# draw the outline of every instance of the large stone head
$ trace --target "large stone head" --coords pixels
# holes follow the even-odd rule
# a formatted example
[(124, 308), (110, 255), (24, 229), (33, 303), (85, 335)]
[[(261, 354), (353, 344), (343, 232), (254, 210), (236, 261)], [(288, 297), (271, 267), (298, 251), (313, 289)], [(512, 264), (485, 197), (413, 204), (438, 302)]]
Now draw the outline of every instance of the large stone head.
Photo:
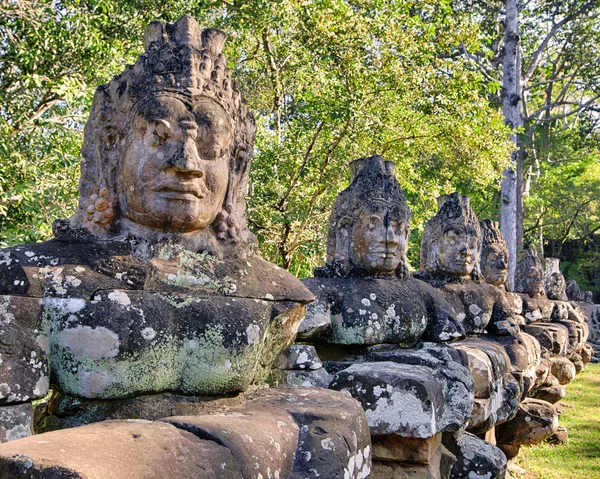
[(515, 274), (515, 292), (527, 294), (532, 297), (539, 297), (545, 295), (544, 284), (544, 270), (535, 250), (530, 248), (521, 252), (520, 258), (517, 264)]
[(504, 287), (508, 277), (509, 256), (509, 252), (503, 236), (499, 228), (498, 223), (488, 219), (480, 222), (482, 237), (482, 245), (480, 263), (481, 271), (485, 281), (498, 287)]
[(481, 234), (479, 222), (470, 205), (470, 197), (455, 193), (438, 197), (438, 213), (427, 222), (423, 233), (421, 249), (421, 269), (424, 273), (435, 276), (445, 276), (480, 280), (479, 257), (481, 242)]
[(545, 291), (548, 298), (553, 300), (568, 301), (568, 298), (566, 290), (566, 281), (560, 270), (560, 260), (557, 258), (545, 258), (546, 267), (545, 274), (545, 279), (544, 283), (545, 287)]
[(70, 221), (70, 228), (85, 229), (97, 236), (109, 236), (134, 231), (154, 235), (165, 234), (191, 236), (200, 235), (214, 242), (245, 242), (253, 237), (246, 228), (244, 199), (255, 132), (254, 120), (231, 77), (222, 51), (226, 35), (217, 29), (201, 30), (192, 17), (184, 16), (174, 24), (155, 21), (145, 31), (145, 52), (133, 66), (129, 66), (109, 83), (98, 87), (86, 127), (82, 155), (79, 209)]
[(379, 155), (358, 159), (350, 163), (351, 179), (350, 186), (335, 198), (330, 220), (327, 244), (327, 265), (315, 273), (324, 275), (393, 276), (403, 278), (408, 275), (407, 254), (411, 212), (405, 200), (403, 192), (393, 172), (393, 162), (386, 162)]

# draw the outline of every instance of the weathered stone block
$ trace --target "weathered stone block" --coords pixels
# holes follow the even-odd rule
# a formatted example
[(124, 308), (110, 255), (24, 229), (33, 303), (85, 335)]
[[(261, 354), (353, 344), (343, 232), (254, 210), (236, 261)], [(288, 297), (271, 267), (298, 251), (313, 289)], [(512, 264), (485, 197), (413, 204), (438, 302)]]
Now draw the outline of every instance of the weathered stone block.
[[(359, 278), (307, 278), (302, 281), (317, 298), (317, 304), (312, 306), (309, 322), (321, 323), (317, 319), (328, 315), (331, 325), (331, 335), (327, 340), (332, 343), (345, 344), (414, 343), (421, 338), (429, 324), (446, 324), (452, 312), (451, 308), (438, 292), (425, 283), (417, 280), (379, 279), (366, 280)], [(463, 335), (455, 330), (446, 330), (446, 335), (440, 340), (449, 340)]]
[(496, 427), (496, 435), (498, 444), (527, 445), (535, 445), (545, 440), (553, 434), (558, 429), (558, 415), (557, 411), (553, 405), (545, 401), (534, 399), (526, 398), (519, 406), (516, 416), (512, 419)]
[(451, 475), (451, 479), (476, 479), (480, 478), (493, 479), (504, 479), (506, 474), (507, 462), (505, 454), (497, 447), (469, 433), (463, 433), (456, 437), (449, 435), (444, 435), (444, 444), (451, 452), (455, 454), (457, 460), (453, 467)]
[(83, 479), (96, 478), (127, 479), (143, 479), (163, 477), (200, 477), (208, 479), (243, 479), (242, 474), (236, 461), (228, 449), (209, 440), (202, 440), (192, 434), (168, 424), (136, 420), (124, 421), (109, 421), (61, 431), (57, 431), (18, 440), (0, 446), (0, 477), (15, 479)]
[(318, 387), (327, 388), (332, 380), (333, 376), (327, 372), (324, 368), (319, 368), (321, 369), (303, 371), (295, 370), (273, 370), (271, 377), (279, 384), (286, 385), (291, 385), (307, 387)]
[(468, 368), (468, 357), (463, 351), (442, 344), (427, 342), (423, 342), (410, 349), (400, 348), (396, 346), (386, 345), (373, 346), (369, 348), (369, 358), (378, 361), (388, 361), (408, 365), (426, 366), (433, 370), (433, 376), (439, 380), (444, 386), (444, 393), (445, 401), (443, 414), (441, 420), (443, 431), (450, 431), (459, 429), (470, 415), (473, 399), (473, 380)]
[(523, 327), (524, 331), (536, 338), (539, 342), (542, 348), (552, 355), (565, 355), (567, 352), (569, 341), (569, 331), (565, 326), (556, 323), (536, 322), (537, 323), (527, 325)]
[(429, 464), (433, 461), (441, 443), (441, 432), (435, 435), (425, 439), (413, 438), (406, 438), (396, 434), (372, 436), (372, 454), (373, 460), (407, 462), (425, 464)]
[(538, 388), (530, 392), (530, 396), (534, 398), (543, 400), (551, 404), (555, 404), (565, 397), (566, 393), (565, 387), (559, 384), (558, 380), (551, 374), (549, 375), (551, 385), (547, 386)]
[(252, 382), (265, 378), (281, 347), (292, 337), (305, 309), (297, 303), (274, 302), (265, 300), (217, 296), (209, 299), (187, 295), (148, 293), (144, 291), (108, 291), (97, 292), (94, 300), (48, 298), (43, 300), (43, 335), (48, 341), (52, 369), (62, 390), (67, 393), (88, 398), (118, 398), (130, 395), (168, 390), (190, 394), (223, 394), (245, 390)]
[(200, 438), (212, 440), (227, 447), (239, 463), (243, 477), (276, 477), (294, 479), (309, 477), (347, 477), (356, 479), (368, 477), (371, 465), (371, 450), (367, 424), (359, 404), (346, 396), (334, 391), (312, 388), (277, 387), (259, 391), (246, 404), (218, 414), (188, 417), (171, 417), (164, 420), (194, 434)]
[(279, 369), (287, 370), (316, 370), (322, 367), (323, 365), (314, 347), (309, 345), (293, 344), (282, 352), (278, 358), (275, 367)]
[(574, 364), (570, 360), (565, 357), (561, 357), (557, 357), (551, 358), (552, 368), (551, 366), (551, 371), (561, 385), (566, 385), (574, 379), (576, 375), (576, 370)]
[(29, 436), (33, 435), (33, 409), (31, 403), (26, 403), (17, 405), (0, 407), (0, 443), (9, 442)]
[(0, 406), (24, 402), (44, 397), (48, 393), (49, 381), (48, 362), (42, 348), (45, 344), (43, 338), (37, 337), (37, 322), (40, 311), (40, 299), (11, 296), (0, 296)]
[(423, 464), (406, 462), (384, 461), (373, 461), (373, 471), (369, 478), (384, 479), (449, 479), (453, 466), (457, 458), (440, 443), (437, 447), (433, 456), (428, 464)]
[(433, 370), (425, 366), (408, 365), (389, 362), (377, 362), (375, 363), (357, 363), (335, 375), (329, 387), (349, 394), (360, 402), (364, 410), (372, 434), (398, 434), (404, 437), (428, 438), (443, 430), (443, 414), (445, 406), (444, 384), (433, 376)]

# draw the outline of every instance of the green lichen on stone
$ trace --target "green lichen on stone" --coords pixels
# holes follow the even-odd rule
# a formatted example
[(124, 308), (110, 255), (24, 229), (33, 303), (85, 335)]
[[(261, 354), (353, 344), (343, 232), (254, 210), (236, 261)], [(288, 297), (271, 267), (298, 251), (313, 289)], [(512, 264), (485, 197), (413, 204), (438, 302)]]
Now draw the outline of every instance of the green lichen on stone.
[[(218, 395), (245, 390), (250, 384), (264, 381), (275, 358), (285, 346), (279, 333), (282, 325), (290, 319), (286, 313), (280, 314), (271, 320), (271, 302), (261, 301), (263, 311), (253, 315), (252, 322), (238, 332), (217, 318), (202, 331), (180, 331), (176, 333), (147, 327), (149, 332), (140, 331), (142, 338), (136, 335), (118, 338), (118, 344), (122, 345), (124, 341), (143, 341), (134, 352), (113, 351), (110, 345), (102, 351), (108, 351), (105, 357), (64, 341), (64, 331), (85, 330), (86, 342), (97, 333), (103, 335), (100, 339), (110, 338), (117, 334), (102, 326), (92, 327), (81, 324), (78, 318), (90, 314), (84, 307), (73, 313), (74, 306), (67, 300), (52, 300), (45, 303), (41, 333), (48, 340), (52, 371), (58, 384), (65, 393), (91, 398), (121, 398), (139, 394), (166, 391), (178, 391), (188, 394)], [(185, 302), (175, 302), (174, 306), (180, 308), (188, 301), (203, 300), (198, 298), (186, 298)], [(176, 298), (161, 294), (162, 299), (172, 304)]]

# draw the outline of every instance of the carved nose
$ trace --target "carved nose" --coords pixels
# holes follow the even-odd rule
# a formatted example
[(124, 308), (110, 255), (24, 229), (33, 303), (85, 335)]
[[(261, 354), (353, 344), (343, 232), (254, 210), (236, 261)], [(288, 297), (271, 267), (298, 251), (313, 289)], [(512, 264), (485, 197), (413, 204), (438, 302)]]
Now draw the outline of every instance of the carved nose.
[(204, 176), (204, 171), (195, 143), (192, 138), (183, 141), (179, 151), (168, 161), (167, 168), (179, 173), (183, 173), (192, 175), (198, 177)]
[(506, 262), (502, 259), (498, 259), (500, 260), (497, 260), (496, 265), (498, 268), (506, 268), (507, 266)]
[(387, 246), (397, 246), (398, 244), (398, 240), (394, 231), (393, 228), (389, 227), (387, 228), (386, 229), (386, 238), (385, 238)]

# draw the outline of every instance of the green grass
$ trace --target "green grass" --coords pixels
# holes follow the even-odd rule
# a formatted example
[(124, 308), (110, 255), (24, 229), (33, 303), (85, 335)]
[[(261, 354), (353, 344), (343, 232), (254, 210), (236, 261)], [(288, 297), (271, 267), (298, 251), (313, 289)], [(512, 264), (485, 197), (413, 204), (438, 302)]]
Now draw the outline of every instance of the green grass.
[(546, 443), (535, 446), (523, 446), (515, 463), (527, 472), (518, 477), (524, 479), (600, 479), (600, 364), (589, 364), (567, 388), (567, 394), (565, 398), (560, 404), (564, 404), (563, 411), (558, 422), (569, 430), (569, 442), (555, 447)]

